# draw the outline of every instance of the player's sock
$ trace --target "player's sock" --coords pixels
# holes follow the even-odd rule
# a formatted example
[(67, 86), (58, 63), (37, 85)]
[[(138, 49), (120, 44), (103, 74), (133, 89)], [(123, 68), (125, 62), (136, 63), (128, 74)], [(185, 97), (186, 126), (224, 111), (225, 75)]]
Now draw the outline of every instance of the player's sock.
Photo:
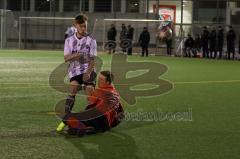
[(70, 113), (71, 112), (74, 105), (75, 99), (75, 94), (74, 96), (70, 95), (69, 95), (66, 100), (65, 107), (65, 111), (66, 113)]
[[(75, 100), (75, 96), (73, 96), (69, 95), (66, 100), (65, 107), (65, 112), (66, 114), (70, 113), (74, 105)], [(56, 130), (58, 132), (64, 131), (62, 130), (65, 128), (66, 124), (62, 121), (58, 126)]]

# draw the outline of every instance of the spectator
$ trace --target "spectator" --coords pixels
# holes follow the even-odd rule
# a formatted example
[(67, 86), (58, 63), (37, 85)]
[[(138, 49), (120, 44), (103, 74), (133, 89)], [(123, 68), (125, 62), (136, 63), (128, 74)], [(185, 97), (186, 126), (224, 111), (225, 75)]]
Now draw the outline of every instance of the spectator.
[(142, 33), (141, 33), (138, 41), (142, 48), (142, 56), (143, 58), (146, 51), (146, 57), (148, 57), (148, 47), (150, 40), (150, 35), (148, 31), (147, 27), (144, 27)]
[(222, 27), (220, 26), (218, 27), (217, 42), (217, 52), (219, 52), (219, 59), (223, 58), (222, 57), (222, 55), (224, 40), (224, 31)]
[[(115, 24), (111, 24), (111, 28), (109, 29), (107, 34), (108, 40), (108, 42), (112, 42), (116, 43), (116, 39), (117, 31), (114, 25)], [(111, 52), (115, 53), (115, 47), (111, 48), (110, 46), (109, 50), (109, 54), (113, 53)]]
[(235, 57), (235, 45), (236, 35), (235, 31), (234, 31), (232, 26), (229, 26), (229, 31), (227, 33), (227, 43), (228, 57), (229, 61), (231, 58), (231, 53), (233, 54), (232, 57), (233, 60)]
[(173, 31), (171, 27), (167, 26), (165, 34), (165, 37), (167, 49), (167, 54), (171, 56), (172, 54), (172, 43), (173, 35)]
[(194, 50), (194, 56), (196, 57), (199, 52), (200, 54), (201, 50), (201, 45), (202, 47), (201, 39), (199, 34), (196, 34), (196, 36), (194, 42), (194, 47), (193, 52)]
[(208, 46), (209, 38), (209, 32), (206, 26), (204, 26), (201, 38), (202, 42), (203, 52), (203, 56), (204, 58), (208, 58), (209, 56), (209, 50)]
[[(127, 39), (127, 29), (125, 25), (126, 24), (122, 24), (122, 29), (120, 33), (120, 42), (122, 42), (122, 41)], [(122, 50), (124, 54), (126, 52), (126, 48), (124, 48)]]
[(194, 40), (193, 39), (189, 33), (188, 36), (185, 42), (184, 41), (185, 55), (187, 57), (191, 57), (191, 53), (193, 53)]
[(127, 53), (128, 51), (128, 55), (132, 55), (132, 43), (134, 32), (134, 28), (130, 25), (128, 25), (127, 35), (127, 39), (131, 40), (131, 43), (130, 48), (129, 46)]
[(217, 29), (213, 28), (209, 35), (209, 42), (210, 50), (209, 48), (210, 54), (210, 58), (216, 58), (217, 54), (216, 49), (216, 36), (217, 38), (216, 30)]
[(238, 40), (239, 44), (238, 42), (239, 48), (239, 55), (240, 53), (240, 33), (239, 36), (239, 40), (238, 38), (239, 42)]

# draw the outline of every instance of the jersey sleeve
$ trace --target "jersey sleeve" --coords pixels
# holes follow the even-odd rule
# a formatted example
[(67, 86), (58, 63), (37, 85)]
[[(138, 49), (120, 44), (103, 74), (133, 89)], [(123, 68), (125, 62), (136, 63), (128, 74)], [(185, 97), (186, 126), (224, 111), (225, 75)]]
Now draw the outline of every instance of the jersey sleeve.
[(71, 27), (67, 28), (67, 29), (65, 33), (66, 34), (69, 36), (73, 35), (76, 31), (76, 28), (74, 27)]
[(66, 32), (65, 30), (65, 34), (69, 34), (70, 32), (70, 28), (67, 28)]
[(65, 40), (64, 51), (64, 56), (67, 55), (71, 54), (70, 40), (69, 38)]

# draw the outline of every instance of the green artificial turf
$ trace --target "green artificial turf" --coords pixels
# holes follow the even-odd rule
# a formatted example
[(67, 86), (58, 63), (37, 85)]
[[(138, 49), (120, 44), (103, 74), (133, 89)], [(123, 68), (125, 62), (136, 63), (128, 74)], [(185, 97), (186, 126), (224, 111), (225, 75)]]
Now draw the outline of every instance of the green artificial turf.
[[(187, 112), (190, 116), (184, 120), (176, 120), (176, 118), (162, 118), (158, 121), (148, 121), (126, 120), (117, 127), (108, 132), (80, 138), (61, 135), (54, 132), (57, 125), (60, 121), (56, 116), (51, 114), (54, 110), (55, 104), (66, 97), (66, 93), (59, 92), (53, 89), (49, 85), (49, 77), (52, 71), (63, 62), (63, 53), (60, 51), (37, 51), (15, 50), (0, 50), (0, 158), (36, 159), (47, 158), (65, 159), (69, 158), (102, 159), (124, 159), (122, 158), (136, 159), (238, 159), (240, 154), (240, 61), (234, 61), (182, 58), (155, 56), (144, 58), (135, 55), (128, 58), (128, 62), (155, 62), (163, 64), (168, 67), (168, 71), (161, 77), (169, 81), (174, 85), (173, 89), (166, 93), (158, 96), (150, 97), (138, 97), (136, 103), (132, 106), (123, 101), (125, 110), (128, 115), (132, 113), (139, 114), (156, 114), (160, 112), (167, 114), (174, 114)], [(102, 54), (98, 56), (103, 60), (103, 70), (111, 68), (111, 55)], [(74, 109), (75, 111), (83, 109), (86, 102), (84, 97), (79, 95)], [(134, 76), (137, 73), (131, 72), (128, 77)], [(119, 68), (127, 67), (127, 65), (121, 65)], [(143, 89), (149, 86), (142, 86)]]

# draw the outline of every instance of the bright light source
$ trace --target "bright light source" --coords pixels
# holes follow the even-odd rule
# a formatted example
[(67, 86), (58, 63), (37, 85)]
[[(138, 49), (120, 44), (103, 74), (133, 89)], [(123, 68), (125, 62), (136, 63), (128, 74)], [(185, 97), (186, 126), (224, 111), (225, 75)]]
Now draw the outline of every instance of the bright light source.
[(138, 6), (138, 3), (133, 4), (136, 6)]

